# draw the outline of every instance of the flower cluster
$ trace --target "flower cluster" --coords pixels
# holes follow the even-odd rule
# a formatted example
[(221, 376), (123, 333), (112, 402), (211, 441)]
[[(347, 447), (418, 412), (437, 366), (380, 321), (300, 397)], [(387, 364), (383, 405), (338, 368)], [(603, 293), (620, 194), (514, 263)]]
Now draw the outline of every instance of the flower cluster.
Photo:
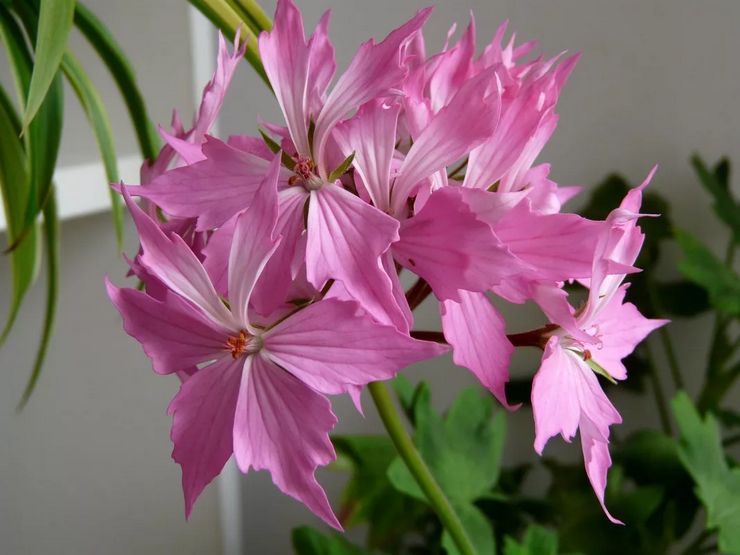
[[(326, 395), (349, 393), (358, 407), (361, 390), (368, 382), (389, 379), (406, 366), (451, 350), (455, 364), (468, 369), (509, 409), (505, 389), (514, 344), (540, 346), (545, 352), (531, 392), (538, 452), (559, 432), (567, 442), (579, 431), (588, 476), (602, 505), (609, 459), (609, 427), (621, 418), (602, 390), (596, 374), (618, 381), (627, 377), (621, 361), (661, 321), (644, 319), (624, 298), (623, 279), (633, 268), (643, 237), (637, 224), (643, 183), (603, 222), (559, 211), (579, 188), (559, 186), (548, 177), (549, 165), (533, 163), (557, 126), (556, 101), (578, 58), (527, 59), (536, 44), (504, 44), (505, 24), (477, 57), (473, 20), (457, 43), (427, 56), (421, 30), (431, 11), (422, 10), (380, 42), (366, 41), (332, 87), (336, 58), (328, 36), (329, 12), (306, 40), (301, 14), (291, 0), (278, 0), (273, 30), (259, 36), (259, 53), (286, 122), (262, 124), (261, 136), (234, 135), (225, 142), (209, 135), (242, 51), (237, 38), (232, 54), (221, 40), (218, 67), (189, 131), (176, 115), (159, 159), (142, 169), (141, 186), (119, 185), (136, 225), (142, 247), (129, 266), (145, 289), (108, 287), (110, 298), (123, 316), (125, 330), (140, 342), (158, 374), (177, 373), (183, 384), (171, 404), (173, 457), (182, 467), (187, 514), (201, 492), (233, 454), (240, 469), (267, 469), (281, 491), (298, 499), (333, 527), (340, 527), (314, 472), (336, 457), (328, 435), (336, 420)], [(490, 300), (491, 293), (511, 303), (536, 302), (550, 321), (537, 331), (507, 337), (504, 320)], [(434, 335), (414, 333), (412, 310), (431, 293), (438, 303), (442, 329), (435, 342), (417, 339)], [(575, 310), (563, 285), (574, 280), (588, 288), (588, 302)], [(404, 292), (399, 276), (404, 271), (418, 276), (416, 285)]]

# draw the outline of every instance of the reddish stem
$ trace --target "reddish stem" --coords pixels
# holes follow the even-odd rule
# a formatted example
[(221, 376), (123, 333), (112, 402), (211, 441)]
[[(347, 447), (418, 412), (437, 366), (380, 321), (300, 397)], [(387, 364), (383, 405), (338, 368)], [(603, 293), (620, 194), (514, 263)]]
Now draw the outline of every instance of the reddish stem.
[(423, 278), (419, 278), (414, 284), (406, 293), (406, 299), (409, 305), (411, 311), (415, 310), (433, 291), (427, 282)]

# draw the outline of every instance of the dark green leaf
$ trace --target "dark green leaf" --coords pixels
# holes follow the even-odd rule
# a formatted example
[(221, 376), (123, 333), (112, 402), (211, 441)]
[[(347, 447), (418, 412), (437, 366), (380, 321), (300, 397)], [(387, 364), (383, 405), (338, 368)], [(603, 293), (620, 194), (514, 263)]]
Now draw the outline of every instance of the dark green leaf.
[(326, 535), (309, 527), (301, 527), (292, 530), (292, 542), (294, 550), (297, 555), (380, 555), (380, 552), (370, 551), (359, 547), (352, 544), (337, 534)]
[(150, 161), (156, 158), (159, 148), (159, 140), (147, 114), (146, 106), (132, 67), (122, 50), (105, 25), (83, 4), (78, 2), (76, 7), (74, 21), (76, 26), (87, 39), (107, 66), (123, 97), (135, 130), (140, 149), (143, 157)]
[(38, 30), (35, 43), (35, 56), (31, 80), (23, 118), (23, 128), (27, 128), (36, 115), (43, 102), (52, 83), (55, 78), (65, 50), (75, 11), (75, 0), (40, 0), (38, 24)]
[(602, 182), (592, 189), (588, 203), (580, 212), (582, 216), (590, 219), (599, 220), (605, 219), (612, 210), (618, 207), (624, 197), (630, 189), (628, 182), (621, 176), (617, 174), (611, 174), (605, 178)]
[(341, 177), (350, 167), (355, 156), (355, 153), (353, 152), (343, 160), (343, 162), (335, 169), (331, 172), (328, 178), (329, 183), (332, 183)]
[[(459, 517), (465, 530), (477, 553), (495, 555), (496, 549), (493, 532), (491, 524), (482, 512), (471, 504), (454, 504), (455, 511)], [(460, 551), (458, 550), (454, 541), (447, 531), (444, 531), (442, 537), (442, 545), (449, 555), (459, 555)]]
[(691, 160), (701, 183), (713, 197), (714, 201), (713, 208), (718, 217), (731, 229), (735, 242), (740, 242), (740, 206), (732, 196), (729, 186), (729, 164), (726, 160), (718, 164), (715, 172), (710, 171), (698, 155), (694, 155)]
[[(62, 63), (62, 69), (85, 111), (93, 131), (109, 183), (119, 182), (119, 178), (114, 140), (112, 131), (106, 109), (97, 91), (77, 59), (70, 53), (65, 53)], [(123, 212), (122, 205), (119, 195), (108, 186), (112, 209), (112, 215), (115, 226), (118, 248), (122, 249), (123, 235)]]
[(709, 298), (706, 289), (687, 281), (678, 281), (674, 282), (655, 283), (655, 300), (658, 305), (658, 309), (660, 313), (672, 316), (687, 317), (693, 317), (709, 310)]
[(708, 529), (718, 529), (719, 534), (718, 541), (720, 551), (727, 553), (740, 553), (740, 475), (740, 467), (730, 469), (722, 447), (720, 433), (715, 418), (709, 413), (703, 420), (687, 395), (682, 392), (673, 400), (673, 410), (681, 433), (679, 453), (682, 462), (695, 481), (697, 494), (706, 508)]
[(702, 243), (693, 236), (682, 230), (676, 229), (675, 235), (684, 256), (678, 265), (684, 276), (691, 281), (706, 289), (711, 303), (718, 310), (732, 316), (740, 316), (740, 277), (727, 267)]
[(537, 525), (531, 525), (527, 529), (521, 542), (517, 542), (513, 538), (506, 536), (504, 543), (504, 555), (558, 555), (558, 538), (556, 532)]

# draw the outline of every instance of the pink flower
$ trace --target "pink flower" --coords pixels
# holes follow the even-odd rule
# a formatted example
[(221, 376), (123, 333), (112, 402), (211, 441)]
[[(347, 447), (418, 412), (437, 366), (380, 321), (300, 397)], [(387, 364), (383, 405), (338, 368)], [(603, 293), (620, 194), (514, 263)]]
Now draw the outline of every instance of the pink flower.
[(228, 304), (218, 295), (204, 267), (177, 234), (166, 234), (126, 196), (126, 200), (143, 244), (139, 262), (168, 289), (162, 300), (132, 289), (120, 289), (108, 283), (109, 296), (123, 316), (126, 331), (141, 342), (156, 372), (166, 374), (197, 366), (192, 376), (186, 379), (168, 409), (173, 416), (173, 457), (182, 467), (187, 516), (201, 491), (220, 471), (232, 453), (243, 473), (252, 468), (269, 470), (276, 485), (287, 494), (299, 500), (330, 525), (341, 528), (313, 472), (336, 457), (328, 435), (337, 420), (325, 395), (353, 391), (371, 381), (388, 379), (407, 365), (439, 354), (446, 349), (434, 343), (416, 341), (392, 328), (375, 323), (356, 303), (331, 299), (320, 300), (270, 321), (252, 311), (251, 296), (260, 275), (282, 238), (274, 234), (277, 211), (276, 185), (279, 172), (279, 158), (275, 158), (249, 209), (236, 218), (228, 263)]
[(627, 285), (620, 285), (627, 272), (637, 271), (632, 266), (641, 248), (644, 237), (636, 223), (643, 189), (652, 177), (654, 169), (640, 187), (630, 191), (618, 209), (614, 210), (607, 219), (608, 226), (599, 237), (594, 259), (588, 300), (585, 306), (577, 312), (571, 308), (562, 289), (542, 285), (535, 294), (535, 298), (553, 323), (560, 326), (546, 343), (541, 366), (533, 381), (532, 398), (536, 430), (535, 449), (540, 455), (549, 438), (559, 433), (569, 442), (579, 430), (587, 474), (598, 499), (611, 522), (621, 523), (606, 510), (604, 496), (608, 469), (611, 463), (608, 447), (610, 425), (621, 423), (620, 415), (601, 389), (596, 372), (613, 381), (626, 379), (627, 373), (621, 361), (653, 330), (667, 323), (667, 320), (645, 319), (633, 304), (623, 302)]

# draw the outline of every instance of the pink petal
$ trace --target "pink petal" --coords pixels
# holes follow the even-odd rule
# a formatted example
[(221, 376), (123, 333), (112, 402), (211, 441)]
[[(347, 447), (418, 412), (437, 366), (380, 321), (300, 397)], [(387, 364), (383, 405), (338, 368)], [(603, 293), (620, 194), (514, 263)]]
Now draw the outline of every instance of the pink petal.
[(486, 98), (487, 91), (495, 77), (494, 73), (487, 71), (467, 81), (450, 103), (437, 113), (415, 140), (404, 161), (394, 184), (392, 194), (392, 206), (396, 213), (400, 213), (415, 185), (432, 174), (457, 160), (489, 136), (496, 127), (500, 106), (500, 98), (497, 91)]
[(440, 303), (442, 324), (445, 337), (453, 348), (453, 360), (455, 364), (469, 369), (496, 397), (507, 408), (512, 408), (506, 400), (505, 385), (509, 380), (509, 367), (514, 348), (507, 338), (505, 328), (505, 323), (501, 315), (483, 293), (473, 293), (460, 290), (460, 303), (449, 300)]
[(330, 299), (324, 299), (297, 312), (264, 334), (264, 354), (271, 360), (290, 372), (312, 388), (322, 393), (334, 394), (348, 391), (348, 386), (362, 386), (372, 381), (389, 379), (406, 366), (438, 355), (446, 351), (445, 347), (435, 343), (415, 340), (400, 332), (394, 327), (375, 323), (356, 303)]
[(472, 70), (472, 64), (476, 49), (475, 26), (474, 18), (471, 11), (469, 25), (458, 43), (452, 48), (442, 54), (435, 70), (429, 80), (429, 88), (432, 104), (432, 109), (436, 112), (448, 103), (469, 76)]
[(214, 324), (211, 320), (206, 318), (188, 303), (172, 293), (166, 294), (163, 300), (157, 300), (142, 292), (129, 288), (118, 288), (106, 279), (106, 286), (109, 298), (121, 314), (125, 331), (141, 343), (146, 354), (152, 361), (154, 371), (161, 374), (172, 373), (224, 355), (226, 351), (224, 347), (226, 339), (231, 335), (230, 330)]
[(391, 280), (382, 267), (380, 257), (398, 237), (399, 222), (336, 185), (328, 185), (317, 191), (312, 191), (307, 224), (308, 238), (306, 260), (308, 280), (319, 290), (328, 279), (340, 280), (353, 297), (358, 300), (369, 313), (380, 322), (394, 325), (400, 329), (407, 328), (407, 323), (403, 312), (393, 298)]
[(123, 196), (136, 226), (143, 251), (139, 258), (141, 264), (170, 289), (196, 305), (218, 325), (230, 329), (238, 326), (222, 302), (214, 288), (207, 273), (195, 255), (179, 235), (172, 233), (165, 235), (158, 225), (135, 204), (124, 188)]
[(308, 128), (307, 97), (309, 61), (311, 52), (306, 41), (301, 13), (292, 0), (278, 0), (275, 14), (273, 31), (263, 32), (259, 38), (259, 49), (264, 67), (284, 116), (294, 144), (299, 154), (306, 157), (311, 156), (308, 140)]
[(234, 452), (238, 466), (245, 473), (252, 467), (256, 470), (268, 470), (274, 482), (281, 491), (300, 501), (332, 527), (341, 530), (341, 526), (335, 516), (324, 491), (314, 476), (317, 467), (325, 465), (337, 458), (328, 435), (337, 421), (328, 400), (285, 371), (259, 356), (249, 356), (243, 373), (234, 421), (233, 434)]
[(373, 204), (381, 210), (388, 211), (390, 207), (390, 177), (391, 163), (395, 149), (397, 120), (400, 109), (400, 105), (381, 102), (371, 102), (363, 106), (355, 117), (337, 126), (334, 135), (345, 156), (355, 153), (353, 164), (368, 192)]
[(401, 48), (423, 25), (431, 13), (431, 9), (421, 10), (410, 20), (390, 33), (382, 42), (376, 45), (372, 39), (362, 44), (347, 69), (339, 79), (329, 95), (316, 123), (316, 130), (314, 142), (316, 150), (316, 161), (321, 169), (324, 165), (324, 149), (329, 135), (335, 124), (350, 112), (371, 99), (389, 94), (391, 87), (398, 86), (405, 73), (405, 68), (401, 65), (402, 57)]
[(500, 242), (487, 224), (479, 220), (465, 201), (461, 189), (454, 187), (445, 187), (434, 192), (419, 214), (401, 223), (401, 239), (392, 245), (393, 255), (402, 265), (416, 273), (428, 282), (440, 300), (458, 299), (458, 290), (484, 291), (519, 270), (516, 260)]
[(242, 323), (247, 323), (249, 303), (252, 291), (269, 258), (278, 246), (280, 238), (273, 237), (278, 212), (277, 197), (277, 180), (280, 167), (280, 156), (276, 155), (265, 178), (256, 192), (249, 208), (236, 218), (228, 263), (228, 289), (232, 312), (237, 320)]
[(331, 14), (328, 9), (322, 16), (308, 44), (309, 51), (308, 96), (308, 108), (310, 113), (315, 115), (319, 113), (325, 100), (326, 90), (334, 74), (336, 67), (334, 48), (328, 36), (328, 28)]
[(181, 385), (180, 390), (167, 408), (173, 419), (171, 438), (174, 445), (172, 457), (182, 468), (182, 485), (185, 498), (186, 518), (190, 515), (195, 501), (203, 490), (221, 471), (233, 452), (232, 445), (235, 412), (243, 363), (243, 359), (234, 360), (229, 356), (217, 362), (197, 371)]
[[(208, 137), (203, 146), (203, 152), (206, 159), (198, 163), (169, 171), (157, 178), (145, 187), (128, 187), (129, 194), (141, 196), (154, 202), (170, 215), (189, 218), (197, 218), (197, 230), (204, 230), (218, 227), (249, 205), (254, 194), (267, 173), (270, 161), (230, 146), (215, 138)], [(281, 179), (287, 179), (285, 169), (281, 169)]]
[(579, 427), (580, 433), (580, 437), (585, 466), (587, 475), (594, 491), (604, 512), (610, 521), (615, 524), (624, 524), (623, 522), (613, 517), (606, 507), (604, 498), (607, 481), (607, 476), (608, 470), (611, 465), (611, 459), (608, 448), (608, 441), (604, 441), (594, 425), (588, 418), (584, 417)]

